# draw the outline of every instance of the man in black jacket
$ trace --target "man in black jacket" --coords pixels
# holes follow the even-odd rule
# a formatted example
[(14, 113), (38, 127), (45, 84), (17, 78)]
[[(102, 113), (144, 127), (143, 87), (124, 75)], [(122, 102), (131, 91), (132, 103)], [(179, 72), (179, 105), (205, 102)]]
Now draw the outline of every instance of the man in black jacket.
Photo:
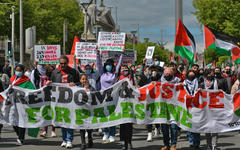
[[(60, 67), (54, 70), (51, 75), (51, 78), (50, 78), (52, 82), (59, 83), (69, 84), (70, 86), (74, 86), (75, 84), (79, 82), (80, 79), (78, 78), (80, 77), (78, 71), (68, 66), (69, 61), (67, 56), (63, 55), (65, 56), (61, 56), (59, 60), (60, 62)], [(62, 147), (71, 148), (72, 148), (73, 134), (73, 129), (66, 128), (62, 128), (62, 137), (63, 141), (61, 145)], [(50, 82), (46, 83), (49, 84), (49, 83)]]
[(219, 66), (215, 68), (215, 78), (217, 82), (218, 88), (219, 89), (220, 89), (227, 93), (228, 94), (230, 94), (230, 90), (229, 90), (227, 81), (222, 75), (221, 66), (220, 68)]

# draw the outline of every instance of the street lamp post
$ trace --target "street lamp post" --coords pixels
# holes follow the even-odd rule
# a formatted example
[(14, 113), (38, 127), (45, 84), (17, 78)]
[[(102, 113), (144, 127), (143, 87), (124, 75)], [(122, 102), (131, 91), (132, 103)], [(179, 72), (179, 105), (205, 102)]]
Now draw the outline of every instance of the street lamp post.
[(23, 13), (22, 0), (19, 1), (20, 5), (20, 64), (23, 64), (24, 60), (24, 56), (23, 43)]
[(133, 37), (132, 41), (133, 47), (133, 51), (135, 48), (135, 44), (134, 39), (135, 41), (135, 34), (138, 32), (136, 31), (131, 31), (131, 33)]
[(14, 14), (15, 6), (12, 6), (12, 12), (11, 16), (12, 22), (12, 36), (11, 41), (12, 39), (11, 43), (12, 57), (12, 67), (13, 65), (12, 70), (12, 74), (13, 74), (15, 66), (15, 58), (14, 51), (15, 53), (14, 46), (14, 29), (15, 21), (14, 23), (15, 19), (15, 16), (14, 18), (15, 12)]

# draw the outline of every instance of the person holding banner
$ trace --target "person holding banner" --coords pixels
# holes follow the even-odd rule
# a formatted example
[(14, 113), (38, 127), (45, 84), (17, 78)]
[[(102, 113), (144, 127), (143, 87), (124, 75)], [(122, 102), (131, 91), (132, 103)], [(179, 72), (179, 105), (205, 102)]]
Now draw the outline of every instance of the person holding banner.
[[(4, 89), (1, 79), (0, 82), (0, 92), (4, 91)], [(0, 140), (1, 138), (1, 131), (3, 127), (3, 124), (0, 124)], [(2, 102), (0, 100), (0, 111), (2, 107)]]
[[(124, 124), (120, 124), (120, 141), (124, 141), (124, 146), (123, 144), (122, 150), (126, 150), (130, 149), (129, 150), (133, 149), (132, 142), (133, 126), (133, 124), (131, 123), (126, 123)], [(119, 80), (120, 81), (126, 78), (128, 78), (133, 86), (135, 86), (135, 83), (132, 72), (127, 65), (125, 65), (121, 67), (121, 74)]]
[(91, 86), (95, 89), (97, 89), (97, 80), (99, 76), (98, 71), (94, 72), (94, 71), (92, 66), (88, 64), (88, 65), (85, 66), (85, 73), (88, 77), (88, 81)]
[[(102, 60), (100, 56), (100, 52), (99, 52), (98, 48), (96, 48), (97, 54), (96, 62), (97, 64), (97, 68), (99, 72), (100, 77), (101, 89), (101, 90), (105, 90), (111, 86), (116, 82), (117, 76), (119, 72), (120, 67), (122, 63), (123, 54), (124, 52), (124, 48), (122, 53), (120, 56), (118, 63), (116, 67), (114, 65), (114, 60), (112, 59), (107, 59), (103, 67), (102, 64)], [(115, 136), (116, 128), (114, 125), (113, 127), (105, 128), (103, 130), (104, 134), (103, 139), (102, 139), (104, 143), (108, 142), (108, 140), (111, 144), (111, 142), (115, 142)]]
[[(22, 64), (18, 64), (15, 69), (15, 75), (10, 78), (11, 86), (17, 86), (22, 88), (31, 89), (35, 89), (34, 85), (32, 83), (28, 77), (24, 75), (24, 72), (25, 68)], [(22, 128), (17, 126), (13, 126), (14, 129), (18, 137), (17, 141), (17, 145), (19, 146), (23, 145), (25, 137), (25, 128)], [(30, 128), (29, 133), (30, 134), (31, 134), (30, 132), (35, 130), (31, 130)]]
[[(170, 150), (176, 150), (177, 139), (178, 135), (178, 126), (175, 124), (171, 123), (170, 125), (166, 124), (161, 124), (162, 131), (164, 140), (163, 139), (164, 145), (161, 150), (168, 150), (171, 145)], [(180, 82), (180, 79), (178, 77), (174, 77), (174, 70), (173, 72), (172, 68), (166, 68), (162, 77), (161, 78), (161, 82), (164, 83), (176, 84)], [(170, 129), (171, 139), (171, 143), (169, 144), (169, 139), (170, 141), (169, 134), (169, 127)]]
[[(94, 91), (96, 90), (90, 85), (92, 84), (89, 84), (88, 75), (86, 74), (81, 74), (80, 77), (80, 82), (76, 84), (76, 85), (80, 87), (85, 88), (85, 89), (87, 92)], [(86, 145), (85, 136), (86, 130), (82, 129), (80, 131), (81, 143), (80, 150), (84, 150), (86, 149)], [(91, 129), (89, 130), (87, 130), (88, 140), (88, 148), (92, 148), (93, 144), (92, 131)]]
[[(186, 89), (189, 95), (193, 96), (198, 89), (199, 88), (198, 85), (198, 78), (197, 80), (196, 76), (195, 72), (197, 72), (193, 70), (189, 70), (188, 72), (187, 70), (186, 76), (186, 80), (183, 81), (185, 82), (183, 82)], [(200, 142), (200, 135), (199, 133), (187, 132), (190, 144), (190, 147), (194, 149), (195, 150), (199, 150)]]
[[(69, 60), (67, 56), (63, 55), (64, 56), (61, 56), (59, 60), (60, 62), (60, 66), (53, 71), (51, 75), (50, 81), (47, 81), (46, 85), (50, 84), (51, 82), (69, 84), (70, 86), (74, 86), (75, 84), (79, 82), (79, 75), (78, 71), (68, 66)], [(73, 138), (73, 134), (74, 130), (72, 129), (66, 128), (62, 128), (62, 137), (63, 141), (61, 145), (63, 147), (70, 148), (74, 147), (72, 145)]]
[[(46, 68), (47, 66), (43, 64), (38, 64), (36, 68), (32, 71), (31, 76), (31, 80), (33, 84), (34, 84), (36, 89), (38, 89), (44, 86), (45, 86), (47, 81), (50, 77), (47, 76), (47, 72)], [(44, 126), (44, 130), (40, 135), (40, 137), (46, 137), (47, 132), (48, 128), (48, 126), (46, 126), (45, 128)], [(52, 128), (51, 137), (56, 137), (55, 128), (53, 125)]]

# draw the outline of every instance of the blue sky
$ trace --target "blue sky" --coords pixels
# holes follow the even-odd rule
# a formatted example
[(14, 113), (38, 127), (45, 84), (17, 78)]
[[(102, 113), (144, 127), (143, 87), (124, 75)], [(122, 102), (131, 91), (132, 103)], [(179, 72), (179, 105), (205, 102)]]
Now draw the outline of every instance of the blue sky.
[[(166, 48), (173, 50), (175, 35), (175, 0), (105, 0), (104, 2), (106, 7), (113, 7), (118, 6), (118, 23), (120, 26), (121, 31), (125, 32), (129, 32), (133, 30), (137, 30), (137, 23), (140, 27), (140, 40), (143, 41), (143, 38), (150, 38), (150, 41), (154, 42), (161, 41), (161, 34), (160, 30), (163, 30), (162, 34), (163, 36), (162, 40), (167, 43)], [(203, 38), (201, 30), (201, 26), (198, 22), (196, 18), (192, 13), (192, 12), (196, 11), (192, 4), (192, 0), (183, 0), (183, 21), (185, 25), (193, 35), (195, 39), (197, 46), (197, 51), (202, 53), (203, 49)], [(112, 9), (112, 15), (115, 20), (115, 9)]]

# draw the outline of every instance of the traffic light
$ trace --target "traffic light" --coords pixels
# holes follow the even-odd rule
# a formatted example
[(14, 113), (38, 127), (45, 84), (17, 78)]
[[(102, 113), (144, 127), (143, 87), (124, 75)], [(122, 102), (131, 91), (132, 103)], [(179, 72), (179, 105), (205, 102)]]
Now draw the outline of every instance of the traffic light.
[(11, 41), (8, 41), (8, 55), (12, 55), (11, 45)]

